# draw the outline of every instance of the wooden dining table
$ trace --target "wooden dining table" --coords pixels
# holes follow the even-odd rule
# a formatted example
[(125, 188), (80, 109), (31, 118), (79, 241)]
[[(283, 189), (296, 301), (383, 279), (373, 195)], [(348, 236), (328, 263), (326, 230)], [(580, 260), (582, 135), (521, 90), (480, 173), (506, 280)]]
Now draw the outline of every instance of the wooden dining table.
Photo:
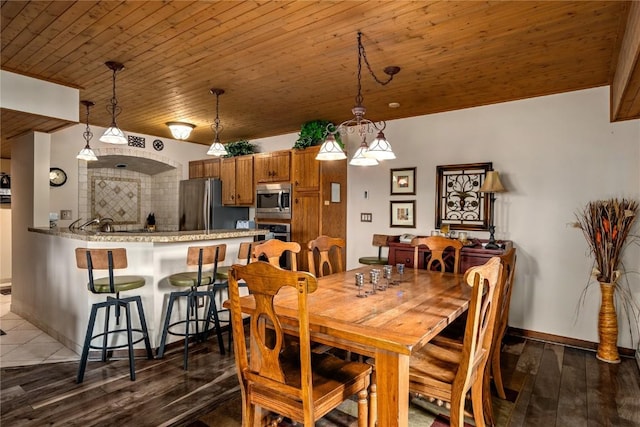
[[(317, 291), (308, 295), (308, 303), (311, 337), (313, 341), (374, 358), (376, 375), (378, 400), (378, 426), (408, 426), (409, 390), (409, 359), (413, 350), (421, 347), (467, 310), (472, 289), (464, 283), (462, 274), (443, 273), (414, 269), (405, 269), (401, 283), (365, 297), (357, 297), (359, 291), (355, 283), (355, 273), (365, 273), (364, 291), (370, 292), (373, 287), (369, 280), (371, 265), (319, 278)], [(294, 289), (283, 289), (275, 298), (275, 309), (284, 328), (293, 330), (296, 325), (297, 296)], [(249, 295), (241, 298), (242, 313), (251, 314), (255, 307), (253, 297)], [(397, 281), (399, 277), (394, 267), (392, 280)], [(381, 273), (380, 282), (386, 282)]]

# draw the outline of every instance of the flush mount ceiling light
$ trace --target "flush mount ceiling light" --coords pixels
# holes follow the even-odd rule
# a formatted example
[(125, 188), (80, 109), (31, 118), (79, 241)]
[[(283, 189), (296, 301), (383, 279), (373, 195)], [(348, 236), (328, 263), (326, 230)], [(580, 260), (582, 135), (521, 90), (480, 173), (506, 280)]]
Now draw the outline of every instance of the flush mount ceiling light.
[(82, 100), (80, 103), (86, 107), (86, 129), (83, 134), (86, 144), (84, 148), (80, 151), (76, 157), (78, 159), (89, 161), (97, 161), (98, 159), (93, 151), (90, 146), (90, 141), (93, 136), (89, 126), (89, 112), (91, 107), (95, 105), (92, 101)]
[[(361, 83), (362, 65), (362, 59), (376, 82), (382, 85), (387, 85), (400, 70), (398, 66), (389, 66), (382, 71), (389, 76), (386, 81), (381, 81), (374, 73), (367, 59), (365, 50), (362, 41), (362, 33), (358, 32), (357, 38), (358, 50), (358, 61), (357, 78), (358, 90), (355, 100), (356, 104), (352, 110), (354, 117), (336, 126), (330, 124), (327, 128), (328, 135), (322, 145), (316, 160), (331, 160), (347, 158), (335, 141), (335, 135), (338, 131), (342, 135), (349, 133), (357, 133), (362, 142), (350, 164), (355, 165), (367, 166), (377, 164), (378, 160), (394, 159), (395, 155), (392, 150), (391, 145), (386, 139), (383, 132), (386, 126), (384, 121), (376, 123), (364, 117), (366, 109), (363, 105), (363, 100)], [(366, 135), (375, 131), (379, 132), (370, 147), (366, 142)], [(364, 158), (373, 159), (365, 163)]]
[(216, 95), (216, 117), (214, 123), (211, 127), (215, 134), (213, 143), (211, 145), (206, 155), (221, 156), (226, 156), (228, 153), (224, 146), (219, 139), (219, 134), (222, 132), (223, 128), (220, 124), (219, 113), (219, 96), (226, 92), (222, 89), (212, 88), (209, 92)]
[(192, 124), (183, 122), (169, 122), (165, 124), (169, 127), (169, 128), (174, 138), (180, 140), (186, 140), (189, 136), (191, 132), (196, 126)]
[(122, 108), (118, 106), (118, 102), (116, 96), (116, 73), (124, 69), (124, 65), (120, 63), (112, 61), (109, 61), (104, 64), (112, 71), (112, 97), (107, 106), (107, 111), (112, 115), (112, 122), (110, 126), (99, 139), (101, 142), (113, 144), (127, 144), (127, 138), (122, 130), (119, 129), (116, 123), (116, 116), (120, 114)]

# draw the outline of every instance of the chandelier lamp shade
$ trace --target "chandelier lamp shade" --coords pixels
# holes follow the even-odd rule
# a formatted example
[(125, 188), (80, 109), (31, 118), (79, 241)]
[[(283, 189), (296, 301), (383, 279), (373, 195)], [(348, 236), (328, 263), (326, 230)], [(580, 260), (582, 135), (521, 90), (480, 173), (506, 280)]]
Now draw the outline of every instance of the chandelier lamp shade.
[(107, 107), (107, 111), (111, 114), (112, 120), (111, 124), (99, 139), (101, 142), (113, 144), (127, 144), (128, 142), (127, 138), (123, 131), (119, 129), (116, 123), (116, 117), (121, 113), (121, 108), (118, 104), (116, 93), (116, 74), (124, 69), (124, 65), (118, 62), (113, 61), (109, 61), (104, 64), (112, 71), (112, 96)]
[(94, 152), (90, 146), (90, 141), (93, 136), (89, 126), (89, 116), (90, 108), (95, 105), (92, 101), (82, 100), (80, 103), (86, 107), (86, 128), (83, 133), (83, 137), (85, 140), (85, 147), (80, 151), (76, 157), (78, 159), (89, 161), (97, 161), (98, 159)]
[[(358, 57), (357, 76), (357, 94), (355, 98), (355, 106), (351, 109), (354, 117), (337, 126), (327, 125), (327, 135), (316, 158), (318, 160), (333, 160), (346, 158), (340, 146), (336, 143), (335, 134), (339, 132), (343, 136), (349, 133), (357, 133), (362, 143), (350, 161), (350, 165), (366, 166), (377, 165), (379, 160), (395, 159), (395, 155), (389, 142), (384, 135), (383, 131), (386, 126), (385, 122), (374, 122), (364, 117), (366, 110), (363, 104), (362, 87), (361, 81), (362, 77), (362, 62), (364, 61), (369, 72), (377, 83), (387, 85), (400, 70), (398, 66), (388, 66), (383, 71), (388, 77), (383, 81), (377, 78), (368, 61), (365, 49), (362, 43), (362, 33), (358, 31), (357, 38)], [(377, 136), (369, 147), (366, 141), (367, 135), (377, 131)], [(338, 152), (342, 152), (342, 158)]]
[(490, 198), (490, 223), (489, 227), (490, 237), (488, 242), (485, 246), (486, 249), (498, 249), (501, 247), (496, 243), (495, 236), (494, 214), (495, 193), (501, 193), (507, 191), (501, 182), (499, 174), (497, 171), (488, 171), (481, 187), (478, 191), (481, 193), (488, 193)]
[(191, 132), (195, 127), (195, 125), (189, 123), (181, 122), (169, 122), (165, 124), (169, 127), (173, 137), (178, 140), (184, 140), (188, 139)]
[(214, 123), (211, 127), (214, 133), (214, 140), (206, 154), (219, 157), (228, 155), (227, 151), (223, 144), (220, 142), (219, 135), (222, 132), (223, 128), (220, 124), (219, 113), (219, 96), (225, 93), (224, 89), (212, 88), (209, 93), (216, 95), (216, 115)]

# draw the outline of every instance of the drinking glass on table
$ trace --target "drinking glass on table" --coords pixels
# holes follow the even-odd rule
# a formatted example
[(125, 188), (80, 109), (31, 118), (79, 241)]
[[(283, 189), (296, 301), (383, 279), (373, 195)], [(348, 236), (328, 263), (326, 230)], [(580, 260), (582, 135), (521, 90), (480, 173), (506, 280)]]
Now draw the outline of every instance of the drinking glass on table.
[(370, 282), (372, 285), (372, 290), (369, 294), (376, 294), (376, 291), (379, 280), (380, 274), (380, 270), (378, 269), (374, 269), (370, 270)]
[(361, 298), (366, 297), (367, 297), (366, 293), (363, 293), (364, 281), (364, 273), (356, 273), (355, 275), (355, 279), (356, 285), (358, 288), (358, 292), (357, 297)]
[(396, 266), (399, 278), (397, 284), (402, 283), (403, 281), (404, 271), (405, 267), (404, 263), (397, 263)]
[(386, 287), (388, 287), (392, 285), (393, 284), (391, 280), (392, 276), (393, 266), (391, 265), (384, 265), (383, 268), (383, 276), (386, 280)]

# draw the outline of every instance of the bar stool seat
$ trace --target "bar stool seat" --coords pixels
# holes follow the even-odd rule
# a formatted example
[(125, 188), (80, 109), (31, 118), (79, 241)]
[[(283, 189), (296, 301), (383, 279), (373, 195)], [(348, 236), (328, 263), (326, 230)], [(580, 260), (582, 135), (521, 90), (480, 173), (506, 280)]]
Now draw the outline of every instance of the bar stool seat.
[[(197, 266), (197, 271), (186, 271), (173, 274), (167, 279), (173, 287), (185, 289), (181, 291), (172, 291), (169, 296), (161, 340), (157, 353), (157, 358), (163, 358), (168, 334), (184, 337), (183, 369), (188, 370), (188, 344), (190, 337), (202, 341), (206, 340), (210, 331), (210, 322), (212, 318), (221, 354), (225, 354), (219, 317), (215, 297), (218, 284), (214, 279), (217, 275), (218, 263), (224, 260), (226, 252), (226, 244), (198, 247), (189, 247), (187, 255), (187, 266)], [(173, 310), (176, 301), (182, 297), (186, 298), (186, 318), (171, 322)], [(198, 302), (200, 298), (208, 298), (208, 306), (202, 319), (198, 315)], [(204, 270), (204, 266), (213, 265), (212, 270)], [(180, 326), (184, 326), (184, 331), (178, 330)], [(189, 331), (192, 324), (195, 330)]]
[(389, 247), (389, 241), (396, 236), (383, 235), (379, 234), (374, 234), (373, 236), (372, 245), (378, 247), (378, 252), (377, 256), (368, 256), (360, 257), (358, 261), (360, 264), (369, 265), (384, 265), (388, 264), (388, 258), (382, 256), (382, 247)]
[[(88, 290), (95, 294), (108, 294), (105, 302), (93, 303), (85, 337), (76, 383), (82, 383), (88, 359), (90, 349), (101, 350), (101, 361), (106, 362), (108, 352), (121, 348), (128, 348), (130, 372), (130, 380), (135, 380), (134, 344), (144, 341), (148, 360), (153, 358), (142, 302), (140, 296), (121, 297), (120, 292), (128, 291), (141, 288), (145, 285), (145, 277), (132, 275), (114, 276), (114, 270), (127, 267), (126, 249), (122, 248), (106, 249), (98, 249), (76, 248), (76, 263), (78, 268), (87, 269), (89, 275)], [(103, 331), (94, 335), (95, 323), (98, 311), (101, 307), (106, 309)], [(130, 304), (135, 302), (140, 322), (140, 328), (132, 328)], [(109, 336), (126, 332), (127, 340), (125, 344), (108, 344)], [(109, 270), (109, 277), (94, 279), (94, 270)], [(119, 328), (121, 311), (123, 307), (125, 311), (126, 323), (126, 328)], [(115, 328), (110, 328), (110, 310), (113, 305), (115, 309)], [(93, 340), (101, 339), (101, 344), (93, 344)], [(134, 340), (133, 333), (141, 336)], [(110, 294), (116, 294), (113, 298)]]

